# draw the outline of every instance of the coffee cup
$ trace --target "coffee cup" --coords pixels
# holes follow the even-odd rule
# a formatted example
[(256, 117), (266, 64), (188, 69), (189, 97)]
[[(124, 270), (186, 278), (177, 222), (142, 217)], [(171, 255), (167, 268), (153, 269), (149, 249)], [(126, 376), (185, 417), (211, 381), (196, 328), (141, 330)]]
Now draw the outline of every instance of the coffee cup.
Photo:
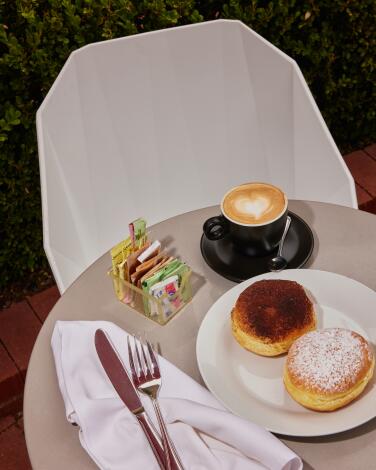
[(273, 251), (280, 242), (285, 226), (288, 213), (288, 199), (282, 190), (268, 183), (252, 182), (234, 187), (225, 194), (221, 203), (221, 215), (209, 218), (204, 224), (203, 229), (205, 236), (210, 240), (218, 240), (229, 237), (233, 244), (235, 249), (249, 256), (263, 256)]

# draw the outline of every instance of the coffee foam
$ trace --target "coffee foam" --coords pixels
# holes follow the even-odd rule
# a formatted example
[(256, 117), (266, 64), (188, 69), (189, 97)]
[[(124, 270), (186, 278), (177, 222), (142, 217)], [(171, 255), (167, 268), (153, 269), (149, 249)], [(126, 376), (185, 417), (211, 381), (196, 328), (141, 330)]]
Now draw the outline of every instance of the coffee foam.
[(279, 189), (271, 185), (263, 183), (249, 183), (237, 187), (228, 192), (223, 199), (222, 207), (225, 216), (234, 221), (243, 224), (263, 224), (273, 220), (283, 213), (286, 206), (286, 199), (284, 193)]

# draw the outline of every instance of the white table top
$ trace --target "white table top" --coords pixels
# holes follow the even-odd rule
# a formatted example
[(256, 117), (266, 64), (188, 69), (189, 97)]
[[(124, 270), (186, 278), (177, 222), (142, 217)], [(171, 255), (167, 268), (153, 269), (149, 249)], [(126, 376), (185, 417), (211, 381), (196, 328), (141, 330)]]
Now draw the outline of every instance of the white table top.
[[(195, 211), (172, 218), (152, 227), (151, 238), (160, 240), (170, 251), (174, 251), (192, 267), (194, 273), (193, 286), (193, 301), (165, 326), (161, 327), (117, 301), (114, 294), (111, 280), (106, 274), (111, 262), (109, 254), (102, 257), (83, 273), (58, 301), (41, 329), (33, 350), (28, 369), (25, 388), (24, 407), (25, 435), (30, 458), (34, 470), (65, 470), (69, 468), (77, 470), (87, 470), (97, 468), (79, 444), (78, 429), (67, 422), (65, 418), (63, 404), (58, 387), (50, 343), (52, 331), (56, 320), (110, 320), (131, 333), (146, 333), (153, 342), (160, 343), (162, 355), (202, 384), (195, 356), (195, 345), (197, 332), (202, 320), (212, 303), (235, 284), (218, 275), (206, 265), (201, 255), (199, 244), (203, 222), (208, 218), (219, 213), (218, 206)], [(335, 272), (356, 279), (376, 291), (375, 261), (376, 247), (376, 217), (367, 213), (335, 205), (301, 201), (290, 201), (289, 207), (309, 224), (314, 232), (315, 244), (313, 255), (305, 267)], [(322, 469), (337, 468), (342, 470), (374, 468), (376, 460), (376, 419), (353, 430), (332, 436), (316, 438), (298, 438), (282, 437), (283, 441), (303, 458), (306, 469)]]

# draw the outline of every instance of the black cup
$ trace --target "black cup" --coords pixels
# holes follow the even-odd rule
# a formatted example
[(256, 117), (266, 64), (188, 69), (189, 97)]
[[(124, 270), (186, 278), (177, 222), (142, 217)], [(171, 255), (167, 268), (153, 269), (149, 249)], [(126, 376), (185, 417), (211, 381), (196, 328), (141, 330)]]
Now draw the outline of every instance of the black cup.
[(206, 237), (210, 240), (218, 240), (229, 237), (233, 243), (236, 250), (250, 256), (262, 256), (268, 254), (276, 248), (282, 237), (288, 213), (287, 206), (284, 211), (278, 218), (264, 224), (256, 225), (247, 225), (236, 222), (227, 218), (222, 214), (218, 216), (209, 218), (203, 225), (203, 230)]

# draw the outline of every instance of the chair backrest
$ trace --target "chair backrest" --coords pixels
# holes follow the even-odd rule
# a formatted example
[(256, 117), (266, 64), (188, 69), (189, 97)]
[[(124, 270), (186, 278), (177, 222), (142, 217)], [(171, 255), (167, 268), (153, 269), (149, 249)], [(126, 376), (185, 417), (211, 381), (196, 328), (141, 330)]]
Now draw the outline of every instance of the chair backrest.
[(127, 37), (88, 45), (71, 54), (37, 113), (37, 126), (43, 208), (44, 246), (59, 288), (62, 293), (84, 269), (126, 235), (128, 222), (142, 215), (151, 224), (184, 212), (218, 203), (229, 188), (246, 181), (267, 181), (283, 188), (289, 197), (328, 202), (357, 207), (354, 183), (325, 124), (296, 63), (241, 22), (221, 20)]

